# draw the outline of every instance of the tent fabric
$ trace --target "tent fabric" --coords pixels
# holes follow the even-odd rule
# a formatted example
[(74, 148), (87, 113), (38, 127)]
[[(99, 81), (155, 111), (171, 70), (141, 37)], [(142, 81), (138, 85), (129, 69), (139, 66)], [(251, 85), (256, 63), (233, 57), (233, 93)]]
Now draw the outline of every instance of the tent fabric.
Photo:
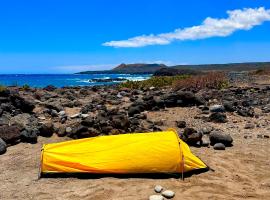
[(113, 174), (157, 173), (181, 173), (197, 169), (208, 168), (199, 158), (192, 154), (187, 144), (180, 139), (174, 130), (168, 130), (168, 131), (148, 133), (127, 134), (107, 136), (101, 136), (58, 143), (44, 145), (42, 150), (41, 161), (41, 173), (78, 173)]

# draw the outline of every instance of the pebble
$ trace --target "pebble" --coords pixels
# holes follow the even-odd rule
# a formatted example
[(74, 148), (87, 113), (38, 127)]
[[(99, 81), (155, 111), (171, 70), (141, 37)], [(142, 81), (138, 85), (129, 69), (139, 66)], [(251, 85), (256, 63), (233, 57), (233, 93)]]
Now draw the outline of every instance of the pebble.
[(72, 119), (77, 118), (81, 116), (81, 113), (76, 113), (78, 114), (75, 114), (69, 117)]
[(84, 119), (90, 116), (88, 115), (90, 114), (81, 114), (81, 117)]
[(216, 150), (225, 150), (225, 148), (226, 148), (224, 144), (220, 143), (217, 143), (212, 147)]
[(174, 192), (170, 190), (165, 190), (167, 191), (162, 192), (162, 195), (167, 198), (169, 199), (174, 197), (175, 195), (175, 193)]
[(163, 187), (159, 185), (156, 185), (154, 189), (155, 192), (160, 193), (163, 189)]
[(164, 200), (163, 196), (159, 195), (151, 195), (149, 198), (149, 200)]
[(59, 114), (59, 116), (65, 116), (66, 115), (65, 111), (61, 111), (57, 114)]

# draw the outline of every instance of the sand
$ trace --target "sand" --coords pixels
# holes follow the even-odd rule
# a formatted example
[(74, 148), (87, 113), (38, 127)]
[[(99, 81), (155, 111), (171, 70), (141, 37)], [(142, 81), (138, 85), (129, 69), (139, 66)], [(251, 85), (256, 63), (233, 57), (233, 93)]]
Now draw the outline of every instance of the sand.
[[(38, 143), (33, 145), (21, 143), (17, 145), (9, 147), (7, 153), (0, 156), (0, 199), (6, 200), (13, 199), (55, 199), (60, 200), (64, 199), (115, 200), (139, 200), (148, 199), (149, 195), (154, 194), (154, 186), (159, 184), (166, 188), (173, 190), (176, 194), (175, 199), (195, 200), (212, 199), (270, 199), (270, 139), (263, 139), (257, 138), (257, 134), (261, 133), (269, 135), (269, 131), (265, 128), (258, 128), (250, 130), (244, 130), (243, 127), (246, 119), (233, 115), (229, 115), (229, 122), (221, 125), (217, 124), (207, 124), (193, 118), (197, 111), (196, 108), (174, 108), (164, 112), (148, 113), (149, 118), (157, 120), (164, 120), (165, 124), (163, 128), (174, 126), (174, 120), (186, 120), (189, 126), (197, 127), (210, 125), (230, 132), (234, 139), (234, 146), (226, 149), (225, 151), (216, 151), (211, 148), (204, 147), (200, 148), (191, 147), (192, 151), (211, 167), (216, 171), (211, 173), (211, 171), (188, 177), (183, 181), (176, 178), (172, 178), (160, 179), (156, 177), (150, 178), (114, 178), (110, 177), (93, 179), (65, 178), (44, 178), (37, 180), (40, 155), (40, 151), (42, 144), (66, 140), (68, 138), (59, 138), (55, 136), (48, 138), (39, 137)], [(243, 135), (252, 135), (251, 139), (244, 139)], [(265, 118), (260, 120), (269, 120), (267, 115)]]

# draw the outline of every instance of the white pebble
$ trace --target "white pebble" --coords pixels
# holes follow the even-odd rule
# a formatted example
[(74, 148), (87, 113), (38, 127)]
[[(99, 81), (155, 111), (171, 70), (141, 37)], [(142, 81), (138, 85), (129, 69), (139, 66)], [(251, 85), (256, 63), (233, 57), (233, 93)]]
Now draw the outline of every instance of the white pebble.
[(160, 195), (151, 195), (149, 198), (149, 200), (164, 200), (164, 198)]
[(155, 192), (160, 193), (163, 189), (163, 187), (159, 185), (156, 185), (154, 189)]
[(167, 191), (162, 192), (162, 195), (167, 198), (172, 198), (176, 195), (175, 194), (174, 192), (170, 190), (165, 190)]

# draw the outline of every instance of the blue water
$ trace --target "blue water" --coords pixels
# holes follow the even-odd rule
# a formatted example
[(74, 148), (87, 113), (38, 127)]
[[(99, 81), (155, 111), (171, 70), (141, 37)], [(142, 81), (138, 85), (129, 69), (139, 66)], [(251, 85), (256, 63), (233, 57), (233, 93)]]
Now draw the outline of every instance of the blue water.
[(77, 74), (14, 74), (8, 75), (0, 74), (0, 85), (11, 86), (22, 86), (26, 84), (32, 87), (38, 87), (38, 88), (47, 86), (48, 85), (53, 85), (57, 87), (72, 86), (86, 86), (103, 85), (107, 85), (114, 84), (117, 82), (89, 82), (89, 80), (96, 78), (100, 79), (115, 78), (124, 78), (130, 80), (143, 80), (147, 79), (151, 76), (149, 75), (140, 75), (118, 74), (87, 74), (83, 75)]

